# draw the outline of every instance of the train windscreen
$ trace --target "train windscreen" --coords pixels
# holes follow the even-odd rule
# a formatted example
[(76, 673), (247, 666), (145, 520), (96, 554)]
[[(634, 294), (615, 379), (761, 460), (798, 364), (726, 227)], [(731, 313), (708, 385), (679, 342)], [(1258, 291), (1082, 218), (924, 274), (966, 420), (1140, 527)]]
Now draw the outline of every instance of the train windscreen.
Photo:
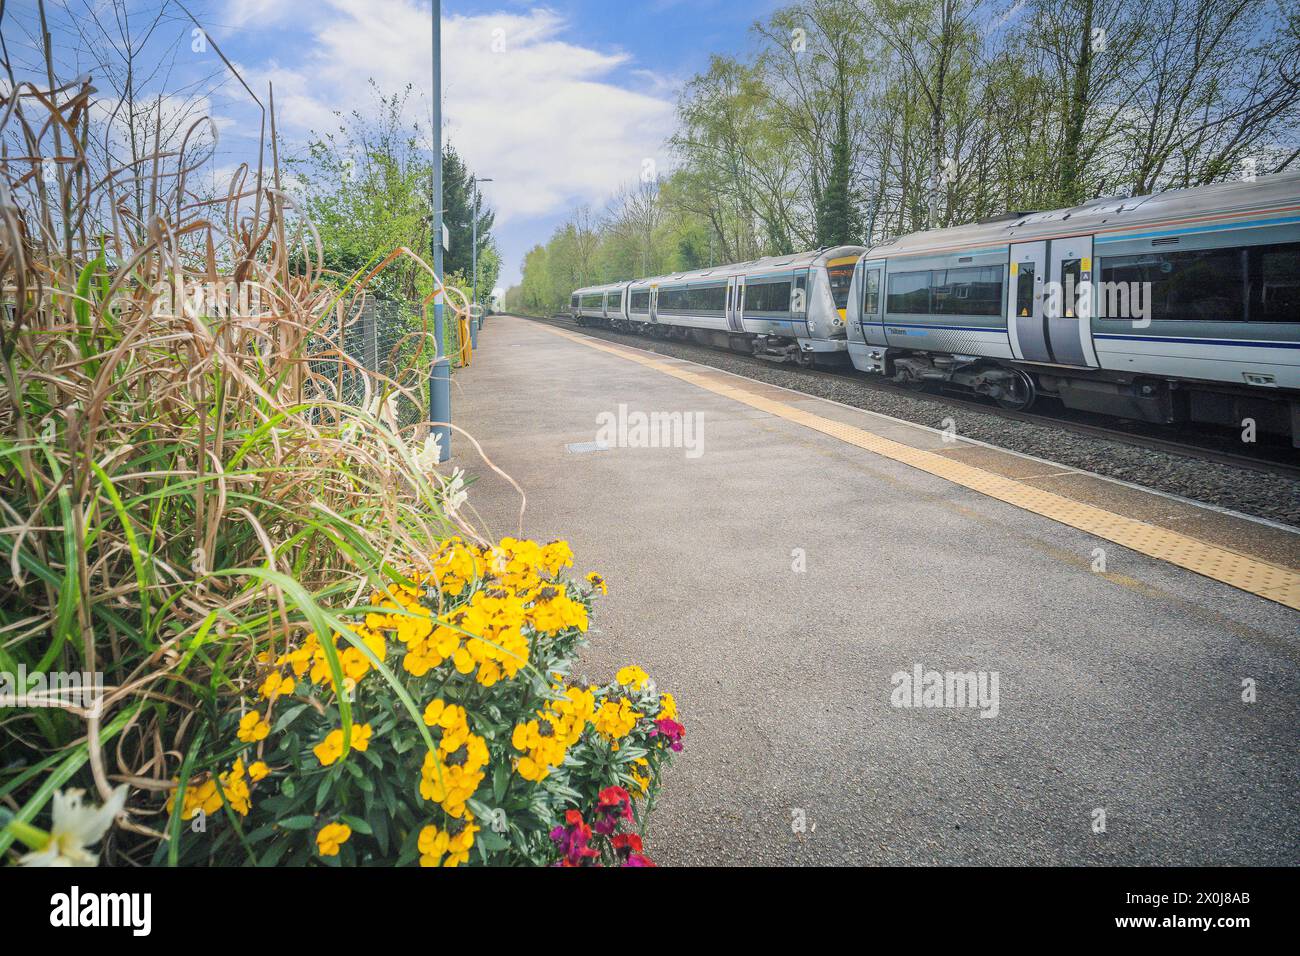
[(832, 295), (836, 309), (843, 310), (847, 308), (850, 287), (854, 269), (854, 262), (826, 266)]

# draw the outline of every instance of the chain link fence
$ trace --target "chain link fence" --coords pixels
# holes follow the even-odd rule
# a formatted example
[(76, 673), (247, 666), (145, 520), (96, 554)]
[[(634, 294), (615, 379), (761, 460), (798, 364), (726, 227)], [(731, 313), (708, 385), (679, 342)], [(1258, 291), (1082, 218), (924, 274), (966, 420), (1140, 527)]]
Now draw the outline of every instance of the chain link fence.
[[(402, 387), (390, 396), (385, 414), (392, 413), (399, 429), (429, 421), (429, 382), (436, 353), (433, 324), (433, 310), (430, 306), (426, 323), (424, 306), (418, 301), (387, 300), (366, 296), (362, 302), (343, 306), (341, 335), (336, 328), (330, 342), (320, 335), (311, 344), (311, 383), (315, 392), (358, 407), (377, 402), (381, 392), (392, 392), (392, 382)], [(444, 309), (444, 353), (450, 357), (453, 369), (459, 367), (461, 329), (450, 309)]]

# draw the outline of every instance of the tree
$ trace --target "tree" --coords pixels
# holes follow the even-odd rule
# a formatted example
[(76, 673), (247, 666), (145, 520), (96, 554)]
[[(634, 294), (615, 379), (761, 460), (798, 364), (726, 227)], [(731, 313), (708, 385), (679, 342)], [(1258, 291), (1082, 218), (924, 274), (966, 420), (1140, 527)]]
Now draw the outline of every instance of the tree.
[(842, 106), (839, 111), (836, 136), (833, 146), (830, 172), (817, 208), (817, 246), (822, 247), (846, 245), (861, 241), (861, 222), (850, 192), (851, 159), (846, 108)]
[[(450, 248), (444, 253), (444, 268), (449, 272), (457, 272), (467, 276), (471, 275), (473, 255), (473, 218), (476, 213), (478, 220), (478, 251), (480, 259), (491, 244), (491, 230), (495, 220), (495, 212), (484, 205), (482, 193), (474, 189), (474, 172), (466, 165), (451, 143), (444, 147), (443, 170), (443, 192), (444, 222), (448, 228)], [(472, 213), (471, 206), (477, 206)]]

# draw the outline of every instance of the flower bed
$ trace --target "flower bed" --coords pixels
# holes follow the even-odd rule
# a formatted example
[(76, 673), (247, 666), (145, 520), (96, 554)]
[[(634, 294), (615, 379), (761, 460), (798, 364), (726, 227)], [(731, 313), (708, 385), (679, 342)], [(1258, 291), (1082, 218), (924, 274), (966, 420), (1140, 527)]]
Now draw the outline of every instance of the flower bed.
[(565, 576), (573, 555), (563, 540), (545, 545), (506, 537), (493, 548), (449, 538), (422, 571), (406, 568), (403, 582), (373, 595), (341, 640), (325, 645), (312, 633), (291, 645), (262, 651), (257, 694), (221, 722), (226, 735), (209, 757), (219, 769), (180, 781), (167, 803), (179, 841), (181, 862), (374, 865), (387, 863), (453, 867), (463, 863), (651, 866), (640, 833), (660, 786), (662, 771), (683, 745), (675, 700), (637, 666), (624, 667), (609, 684), (594, 685), (574, 679), (576, 653), (584, 642), (593, 601), (607, 586), (595, 573), (578, 582)]

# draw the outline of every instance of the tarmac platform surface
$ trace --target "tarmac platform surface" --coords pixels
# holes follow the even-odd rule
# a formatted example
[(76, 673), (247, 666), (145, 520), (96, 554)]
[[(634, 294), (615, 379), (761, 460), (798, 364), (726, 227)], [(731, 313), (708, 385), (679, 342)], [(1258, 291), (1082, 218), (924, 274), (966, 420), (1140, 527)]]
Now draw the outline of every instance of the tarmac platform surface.
[[(602, 682), (623, 664), (638, 663), (677, 697), (688, 735), (652, 819), (646, 850), (660, 864), (1300, 864), (1300, 614), (1300, 535), (882, 416), (514, 317), (492, 316), (483, 327), (472, 365), (453, 377), (453, 418), (528, 495), (521, 529), (519, 492), (485, 465), (464, 437), (453, 438), (454, 464), (476, 478), (468, 499), (490, 534), (569, 539), (577, 572), (602, 572), (611, 591), (597, 606), (582, 670)], [(917, 670), (997, 674), (997, 707), (900, 707), (899, 675)], [(636, 412), (691, 415), (678, 447), (636, 447)], [(631, 424), (622, 443), (609, 422)]]

